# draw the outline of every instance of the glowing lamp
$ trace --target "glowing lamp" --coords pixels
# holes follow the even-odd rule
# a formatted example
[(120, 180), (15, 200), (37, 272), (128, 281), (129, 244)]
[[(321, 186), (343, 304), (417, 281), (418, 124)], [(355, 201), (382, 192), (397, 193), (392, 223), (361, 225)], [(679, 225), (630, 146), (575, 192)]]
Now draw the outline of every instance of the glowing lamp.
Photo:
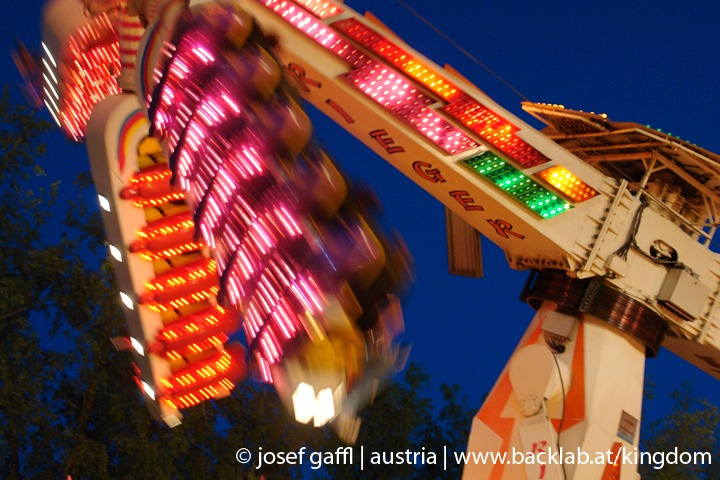
[(332, 392), (330, 388), (320, 390), (318, 394), (316, 405), (317, 405), (317, 409), (314, 420), (314, 426), (319, 427), (324, 425), (334, 418), (335, 414), (335, 411)]
[(343, 9), (336, 4), (328, 0), (292, 0), (296, 3), (302, 6), (317, 17), (322, 19), (337, 15), (343, 12)]
[(134, 308), (134, 305), (132, 300), (128, 295), (123, 292), (120, 292), (120, 296), (122, 301), (125, 305), (125, 306), (131, 310), (135, 309)]
[(536, 175), (544, 180), (561, 192), (576, 202), (581, 202), (597, 196), (598, 192), (574, 175), (561, 165), (558, 165), (536, 173)]
[(390, 61), (396, 67), (444, 99), (450, 102), (459, 97), (462, 93), (458, 88), (434, 69), (410, 54), (365, 25), (354, 19), (348, 19), (335, 22), (332, 26), (343, 32), (351, 38), (375, 53)]
[(300, 423), (307, 424), (315, 415), (317, 408), (315, 395), (313, 387), (303, 382), (302, 381), (292, 395), (292, 398), (296, 421)]
[(122, 262), (122, 254), (120, 250), (115, 246), (113, 245), (109, 245), (109, 250), (111, 254), (117, 261)]
[(325, 48), (331, 51), (351, 65), (356, 66), (364, 65), (368, 60), (367, 56), (354, 47), (346, 40), (336, 33), (333, 29), (326, 25), (293, 2), (284, 0), (263, 0), (264, 5), (314, 40)]
[(130, 337), (130, 341), (132, 346), (140, 355), (144, 356), (144, 349), (141, 343), (136, 339), (132, 337)]
[(107, 212), (111, 212), (111, 208), (109, 200), (104, 196), (102, 195), (98, 195), (98, 197), (99, 203), (101, 208)]
[(144, 391), (152, 400), (156, 399), (154, 390), (145, 382), (143, 380), (141, 383)]
[(477, 147), (476, 143), (461, 131), (428, 107), (433, 101), (415, 87), (413, 83), (389, 67), (377, 62), (372, 62), (365, 66), (341, 76), (347, 83), (364, 94), (379, 105), (407, 123), (433, 143), (449, 154), (456, 154)]
[(525, 168), (529, 168), (549, 161), (549, 159), (522, 140), (515, 133), (520, 129), (504, 119), (474, 99), (466, 96), (465, 97), (442, 108), (444, 112), (460, 121), (464, 125), (473, 131), (486, 141), (494, 146)]
[(479, 175), (522, 203), (542, 218), (551, 218), (570, 209), (571, 205), (506, 162), (492, 152), (486, 152), (462, 162), (474, 172)]

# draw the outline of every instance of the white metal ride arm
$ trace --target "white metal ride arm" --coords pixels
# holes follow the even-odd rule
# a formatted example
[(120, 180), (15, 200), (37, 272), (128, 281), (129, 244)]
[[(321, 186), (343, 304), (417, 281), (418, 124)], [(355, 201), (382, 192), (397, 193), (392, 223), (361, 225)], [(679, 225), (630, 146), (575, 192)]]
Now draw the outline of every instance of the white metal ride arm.
[[(406, 45), (372, 17), (363, 17), (344, 5), (323, 2), (279, 0), (245, 0), (240, 3), (265, 30), (279, 36), (285, 72), (304, 97), (505, 251), (511, 268), (542, 270), (531, 278), (524, 296), (539, 311), (512, 359), (475, 420), (468, 450), (478, 452), (534, 453), (558, 447), (589, 454), (594, 462), (583, 465), (541, 466), (508, 460), (506, 465), (467, 465), (464, 478), (518, 478), (636, 479), (636, 466), (613, 462), (619, 452), (633, 451), (638, 444), (645, 354), (654, 355), (664, 338), (669, 349), (720, 379), (720, 318), (716, 310), (720, 268), (717, 256), (698, 242), (698, 229), (677, 220), (651, 192), (655, 171), (651, 165), (643, 179), (618, 179), (601, 172), (501, 107), (453, 70), (439, 67)], [(558, 373), (564, 364), (571, 367), (574, 380), (568, 394), (539, 399), (542, 408), (532, 415), (548, 415), (547, 421), (529, 420), (521, 404), (527, 401), (522, 375), (513, 379), (513, 370), (528, 367), (527, 348), (542, 357), (556, 356)], [(678, 178), (701, 190), (705, 206), (695, 224), (713, 226), (718, 204), (707, 188), (680, 167), (668, 165)], [(604, 463), (593, 457), (603, 451)], [(658, 249), (671, 252), (667, 257), (657, 253)]]
[[(277, 53), (287, 78), (303, 96), (505, 251), (511, 268), (533, 270), (522, 297), (538, 311), (510, 361), (474, 421), (468, 451), (482, 454), (495, 452), (507, 455), (504, 462), (469, 462), (463, 477), (467, 479), (637, 479), (636, 466), (615, 461), (616, 457), (637, 447), (645, 360), (663, 345), (715, 377), (720, 379), (720, 314), (716, 308), (720, 297), (720, 260), (697, 240), (716, 228), (720, 210), (720, 157), (666, 135), (632, 124), (619, 124), (557, 107), (529, 105), (551, 127), (541, 133), (501, 107), (452, 69), (439, 67), (406, 45), (379, 22), (328, 0), (235, 0), (261, 28), (279, 38)], [(113, 56), (115, 31), (103, 13), (87, 23), (80, 11), (70, 16), (68, 0), (55, 0), (46, 9), (48, 107), (72, 137), (81, 138), (91, 110), (96, 121), (113, 129), (94, 132), (98, 158), (108, 156), (105, 187), (115, 196), (137, 173), (114, 157), (151, 161), (158, 153), (136, 143), (148, 127), (141, 112), (152, 95), (154, 67), (173, 26), (153, 22), (162, 3), (165, 19), (179, 15), (188, 3), (182, 0), (140, 0), (130, 2), (147, 28), (138, 46), (138, 21), (120, 28), (120, 52), (127, 57), (136, 52), (136, 63)], [(126, 92), (95, 108), (87, 99), (119, 93), (113, 77), (120, 68), (127, 83), (136, 64), (138, 103)], [(68, 52), (88, 63), (83, 69), (95, 72), (105, 83), (80, 84), (62, 59), (72, 59)], [(104, 34), (100, 57), (112, 57), (113, 63), (82, 57), (86, 30)], [(167, 365), (147, 365), (148, 373), (143, 378), (153, 395)], [(113, 245), (126, 246), (138, 225), (119, 224), (108, 232), (123, 233)], [(549, 457), (557, 447), (576, 456), (554, 464)], [(631, 153), (603, 154), (623, 142), (633, 147)], [(615, 161), (636, 162), (622, 165), (620, 179), (605, 164)], [(138, 328), (134, 335), (142, 339), (156, 336)], [(123, 221), (144, 220), (137, 214), (123, 214)], [(161, 413), (165, 420), (179, 418), (172, 412)], [(118, 278), (131, 288), (129, 274)], [(646, 150), (639, 152), (645, 139), (651, 139)], [(581, 453), (591, 456), (581, 465)], [(69, 50), (62, 41), (72, 37)], [(50, 50), (62, 61), (56, 65)]]
[[(504, 250), (512, 269), (560, 269), (577, 278), (608, 275), (605, 281), (653, 310), (670, 323), (670, 349), (720, 380), (720, 315), (716, 309), (720, 270), (719, 257), (697, 241), (698, 234), (674, 221), (662, 207), (641, 209), (642, 197), (653, 203), (649, 188), (637, 193), (648, 182), (631, 179), (628, 184), (601, 172), (503, 108), (453, 70), (441, 68), (405, 44), (372, 17), (363, 17), (345, 5), (307, 1), (245, 0), (239, 4), (250, 12), (264, 29), (278, 36), (285, 70), (301, 95)], [(658, 244), (667, 244), (679, 260), (672, 266), (645, 256)], [(701, 217), (716, 221), (711, 213), (720, 210), (720, 199), (707, 193)], [(634, 229), (633, 244), (624, 254), (615, 255), (630, 239)], [(691, 175), (674, 166), (681, 180), (692, 182)], [(684, 148), (688, 145), (674, 139), (673, 148)], [(317, 6), (314, 14), (303, 8), (304, 4)], [(688, 289), (673, 293), (673, 285)], [(693, 300), (679, 300), (688, 293)], [(634, 219), (641, 216), (635, 230)]]

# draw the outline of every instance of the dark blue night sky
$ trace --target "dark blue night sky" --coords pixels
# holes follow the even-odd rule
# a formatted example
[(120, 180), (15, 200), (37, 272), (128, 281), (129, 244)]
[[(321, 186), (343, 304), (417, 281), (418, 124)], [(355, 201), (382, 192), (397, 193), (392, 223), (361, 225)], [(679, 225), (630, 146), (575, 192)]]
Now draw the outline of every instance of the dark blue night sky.
[[(410, 5), (532, 101), (561, 104), (573, 109), (606, 113), (611, 120), (649, 124), (714, 152), (720, 152), (720, 91), (720, 42), (716, 31), (720, 20), (720, 3), (671, 0), (602, 1), (516, 1), (490, 2), (407, 0)], [(373, 185), (384, 205), (387, 223), (401, 232), (415, 258), (416, 281), (404, 304), (407, 342), (413, 343), (411, 360), (424, 364), (435, 383), (462, 384), (473, 407), (479, 407), (482, 394), (489, 391), (532, 317), (532, 309), (516, 300), (528, 273), (510, 270), (500, 249), (484, 240), (485, 279), (467, 279), (448, 275), (443, 206), (326, 118), (313, 114), (318, 136), (348, 173)], [(348, 5), (361, 13), (369, 9), (410, 45), (440, 65), (450, 64), (496, 101), (537, 128), (541, 125), (520, 109), (520, 97), (442, 39), (396, 2), (384, 0), (351, 0)], [(667, 412), (670, 406), (666, 393), (678, 388), (685, 378), (695, 379), (695, 393), (720, 406), (720, 382), (666, 351), (647, 363), (647, 370), (657, 384), (656, 399), (648, 412), (651, 419)], [(20, 81), (9, 57), (13, 37), (18, 36), (29, 46), (39, 49), (40, 0), (5, 3), (0, 34), (2, 83)], [(58, 131), (46, 137), (51, 151), (44, 163), (49, 179), (64, 178), (64, 194), (73, 197), (71, 179), (74, 173), (89, 169), (84, 148), (68, 146)]]

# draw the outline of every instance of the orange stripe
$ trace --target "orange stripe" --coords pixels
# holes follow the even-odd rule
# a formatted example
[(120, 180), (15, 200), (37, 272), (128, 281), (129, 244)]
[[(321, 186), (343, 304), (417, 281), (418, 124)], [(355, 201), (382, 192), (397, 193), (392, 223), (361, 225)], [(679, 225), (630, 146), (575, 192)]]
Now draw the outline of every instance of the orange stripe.
[[(488, 398), (481, 408), (477, 416), (486, 426), (503, 439), (500, 452), (507, 452), (514, 428), (515, 418), (502, 418), (501, 415), (511, 396), (513, 391), (511, 383), (509, 379), (509, 374), (507, 366), (501, 377)], [(523, 347), (536, 343), (542, 331), (542, 321), (538, 321), (536, 329), (528, 337), (524, 343), (520, 343), (513, 354)], [(489, 480), (501, 480), (504, 470), (504, 464), (498, 463), (493, 466)]]
[[(620, 480), (620, 472), (622, 463), (622, 459), (618, 455), (620, 450), (621, 444), (620, 442), (614, 442), (612, 449), (612, 457), (609, 459), (615, 463), (608, 463), (605, 468), (601, 480)], [(618, 457), (616, 462), (616, 457)]]
[[(509, 379), (509, 374), (506, 368), (498, 382), (491, 392), (489, 396), (477, 416), (500, 416), (504, 408), (512, 393), (512, 386)], [(516, 351), (523, 347), (536, 343), (541, 333), (541, 328), (542, 322), (538, 322), (538, 326), (521, 348), (520, 344), (516, 349)]]
[(512, 393), (512, 386), (509, 379), (509, 375), (506, 371), (502, 376), (493, 390), (482, 406), (478, 414), (478, 418), (500, 417), (505, 406)]
[(563, 427), (563, 431), (585, 420), (586, 416), (585, 407), (585, 366), (584, 343), (584, 327), (583, 322), (580, 322), (577, 334), (576, 342), (572, 365), (573, 384), (568, 393), (566, 400), (567, 404), (565, 412), (565, 421)]
[[(515, 421), (513, 418), (489, 418), (482, 421), (504, 440), (501, 446), (501, 452), (508, 452)], [(501, 480), (504, 470), (505, 463), (496, 463), (493, 467), (489, 480)]]

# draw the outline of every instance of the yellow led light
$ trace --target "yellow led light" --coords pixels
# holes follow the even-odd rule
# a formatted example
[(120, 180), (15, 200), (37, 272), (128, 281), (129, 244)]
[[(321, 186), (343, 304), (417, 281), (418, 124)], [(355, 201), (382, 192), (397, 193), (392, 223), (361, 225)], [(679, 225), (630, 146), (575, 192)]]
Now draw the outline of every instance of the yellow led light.
[(576, 202), (582, 202), (595, 196), (599, 193), (577, 177), (561, 165), (556, 165), (540, 172), (536, 174), (556, 189), (568, 197)]

